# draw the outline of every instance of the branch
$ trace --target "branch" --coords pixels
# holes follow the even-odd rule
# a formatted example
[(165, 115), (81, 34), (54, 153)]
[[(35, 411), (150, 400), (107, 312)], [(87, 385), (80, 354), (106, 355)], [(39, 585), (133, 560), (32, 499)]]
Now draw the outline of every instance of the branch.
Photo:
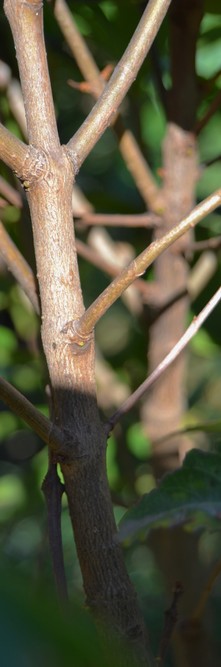
[(151, 46), (170, 4), (170, 0), (150, 0), (138, 26), (124, 54), (112, 75), (102, 94), (89, 115), (77, 132), (68, 143), (67, 146), (74, 165), (75, 170), (78, 171), (85, 159), (104, 132), (108, 126), (136, 76)]
[(23, 172), (24, 165), (30, 151), (29, 147), (16, 137), (9, 131), (0, 124), (0, 159), (4, 161), (6, 165), (10, 167), (18, 176), (22, 176)]
[(36, 313), (40, 315), (40, 310), (39, 299), (37, 291), (37, 283), (30, 267), (6, 231), (2, 223), (0, 221), (0, 254), (3, 258), (7, 266), (18, 282), (31, 302)]
[(4, 178), (0, 176), (0, 194), (4, 196), (5, 198), (10, 204), (19, 208), (22, 208), (22, 199), (19, 192), (8, 183)]
[[(119, 140), (119, 148), (128, 168), (132, 175), (139, 191), (145, 202), (150, 209), (157, 212), (161, 207), (160, 200), (161, 196), (159, 189), (144, 157), (131, 131), (126, 129), (123, 124), (122, 118), (119, 114), (113, 121), (113, 128)], [(65, 0), (56, 0), (54, 6), (54, 13), (61, 30), (72, 53), (84, 78), (89, 85), (94, 98), (97, 100), (102, 93), (105, 87), (105, 82), (84, 39), (80, 33)]]
[(177, 436), (182, 436), (189, 433), (193, 433), (201, 431), (208, 434), (220, 432), (221, 430), (221, 424), (220, 420), (213, 420), (211, 421), (188, 425), (183, 428), (172, 431), (167, 433), (159, 438), (152, 441), (154, 445), (154, 452), (157, 447), (163, 443), (165, 443), (169, 440), (173, 438), (177, 438)]
[(25, 139), (28, 139), (27, 132), (27, 126), (25, 112), (24, 105), (21, 88), (20, 83), (16, 79), (12, 79), (9, 84), (6, 92), (10, 108), (18, 125), (20, 128)]
[(37, 147), (47, 150), (58, 149), (60, 145), (57, 128), (49, 75), (47, 64), (43, 30), (43, 3), (38, 0), (29, 0), (29, 2), (21, 2), (21, 0), (5, 0), (4, 5), (4, 9), (12, 30), (16, 51), (26, 115), (29, 142)]
[(197, 136), (206, 125), (210, 119), (216, 112), (220, 107), (221, 105), (221, 91), (219, 91), (214, 99), (203, 117), (196, 123), (194, 132)]
[(221, 573), (221, 559), (215, 565), (211, 573), (201, 594), (197, 605), (192, 615), (191, 614), (190, 622), (196, 622), (200, 620), (203, 616), (208, 599), (215, 584), (217, 579)]
[(169, 645), (171, 641), (172, 635), (176, 625), (178, 617), (178, 603), (183, 593), (183, 588), (182, 584), (178, 581), (175, 585), (173, 592), (173, 597), (172, 602), (170, 608), (165, 611), (164, 626), (158, 654), (158, 656), (156, 659), (156, 664), (158, 667), (162, 667), (164, 662), (165, 657), (168, 650)]
[[(121, 272), (119, 266), (104, 258), (97, 251), (92, 248), (87, 244), (76, 238), (76, 248), (79, 255), (83, 258), (88, 261), (99, 269), (112, 277), (118, 276)], [(135, 286), (145, 298), (145, 302), (148, 302), (151, 297), (153, 293), (153, 288), (152, 283), (148, 283), (142, 279), (138, 279), (134, 283)]]
[(160, 226), (161, 222), (161, 218), (156, 215), (151, 213), (133, 214), (123, 214), (89, 213), (85, 213), (78, 220), (78, 216), (75, 216), (75, 221), (80, 222), (84, 225), (88, 225), (89, 226), (94, 225), (111, 226), (151, 228)]
[(202, 325), (217, 305), (221, 298), (221, 286), (210, 300), (198, 315), (199, 316), (194, 317), (192, 322), (184, 334), (160, 363), (149, 376), (127, 400), (122, 405), (112, 416), (107, 422), (108, 434), (112, 430), (115, 425), (121, 418), (125, 414), (131, 410), (137, 402), (143, 395), (159, 378), (166, 369), (170, 366), (183, 350), (198, 331)]
[(33, 146), (28, 146), (21, 141), (0, 124), (0, 159), (4, 161), (6, 165), (10, 167), (21, 181), (23, 185), (26, 189), (29, 189), (31, 182), (36, 181), (36, 178), (40, 176), (43, 171), (45, 173), (47, 161), (45, 154), (41, 153)]
[(215, 237), (211, 237), (211, 238), (200, 241), (193, 242), (189, 242), (187, 254), (188, 253), (192, 251), (195, 253), (210, 249), (214, 250), (218, 250), (221, 246), (221, 236), (217, 236)]
[(48, 516), (48, 527), (49, 543), (55, 580), (58, 596), (61, 601), (66, 601), (68, 596), (67, 591), (62, 543), (61, 520), (61, 501), (64, 490), (64, 486), (58, 475), (56, 464), (49, 460), (49, 464), (47, 473), (42, 485), (42, 490), (44, 494)]
[(53, 451), (57, 454), (61, 453), (63, 445), (62, 434), (57, 427), (54, 426), (50, 420), (36, 409), (29, 400), (25, 398), (22, 394), (9, 383), (4, 378), (0, 377), (0, 398), (15, 414), (28, 424), (46, 444), (50, 444)]
[(221, 204), (221, 189), (217, 191), (204, 200), (194, 208), (190, 214), (161, 238), (153, 242), (124, 269), (120, 274), (101, 294), (85, 312), (78, 322), (73, 323), (73, 328), (69, 322), (69, 332), (74, 342), (82, 345), (82, 341), (90, 337), (95, 326), (99, 320), (109, 308), (121, 295), (127, 287), (133, 283), (136, 278), (140, 277), (159, 255), (170, 246), (186, 232)]

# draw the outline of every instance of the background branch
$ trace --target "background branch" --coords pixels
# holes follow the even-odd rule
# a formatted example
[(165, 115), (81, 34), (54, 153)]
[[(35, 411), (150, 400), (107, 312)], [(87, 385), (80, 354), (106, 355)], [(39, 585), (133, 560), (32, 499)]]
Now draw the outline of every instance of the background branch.
[(0, 177), (0, 194), (3, 195), (10, 204), (19, 208), (22, 208), (22, 199), (19, 192), (14, 188), (1, 176)]
[[(158, 212), (162, 206), (160, 190), (157, 185), (149, 167), (142, 153), (132, 132), (124, 127), (122, 118), (120, 114), (113, 121), (113, 128), (118, 138), (120, 151), (141, 195), (147, 206), (152, 210)], [(105, 87), (105, 82), (101, 75), (94, 59), (84, 39), (78, 29), (73, 16), (69, 9), (65, 0), (56, 0), (54, 4), (54, 13), (61, 30), (84, 78), (91, 87), (91, 93), (97, 101)]]
[(195, 134), (198, 135), (202, 129), (206, 126), (210, 119), (216, 112), (220, 107), (221, 105), (221, 91), (219, 91), (214, 99), (206, 112), (202, 117), (202, 118), (197, 121), (195, 128)]
[(193, 209), (191, 213), (162, 237), (155, 241), (131, 262), (111, 284), (102, 293), (86, 311), (75, 326), (75, 330), (81, 338), (85, 338), (92, 332), (94, 327), (99, 320), (110, 306), (115, 302), (127, 287), (147, 269), (159, 255), (186, 232), (193, 227), (209, 213), (216, 209), (221, 204), (221, 189), (217, 191), (204, 200)]
[(37, 290), (37, 282), (31, 269), (25, 259), (9, 236), (1, 222), (0, 223), (0, 254), (4, 260), (8, 268), (14, 276), (22, 288), (32, 304), (37, 314), (40, 314), (40, 309), (39, 298)]
[(113, 114), (115, 114), (137, 74), (150, 48), (170, 4), (170, 0), (150, 0), (138, 26), (123, 56), (114, 71), (102, 94), (89, 115), (80, 128), (68, 143), (67, 147), (74, 164), (75, 171), (77, 172), (87, 156), (112, 120)]
[[(111, 277), (119, 276), (121, 272), (119, 265), (110, 262), (106, 259), (93, 248), (76, 238), (76, 247), (77, 251), (80, 256), (88, 261), (99, 269), (104, 271), (108, 275), (113, 276)], [(142, 279), (137, 278), (134, 282), (135, 287), (138, 289), (145, 299), (145, 302), (149, 301), (149, 299), (153, 293), (153, 288), (152, 284), (148, 283)]]
[(95, 213), (85, 213), (78, 220), (78, 216), (74, 216), (76, 221), (89, 226), (94, 225), (111, 226), (132, 227), (151, 228), (160, 225), (161, 221), (160, 217), (152, 213), (130, 214), (117, 214)]
[(121, 418), (125, 414), (131, 410), (132, 408), (143, 395), (174, 361), (183, 350), (197, 332), (221, 299), (221, 286), (198, 315), (194, 317), (192, 322), (184, 334), (168, 354), (149, 376), (112, 416), (107, 422), (108, 432), (110, 432), (114, 426)]
[(25, 397), (15, 388), (3, 378), (0, 376), (0, 398), (15, 414), (28, 424), (46, 444), (50, 444), (52, 450), (59, 454), (63, 445), (63, 441), (62, 434), (57, 427), (54, 426), (50, 420), (36, 409), (29, 400)]

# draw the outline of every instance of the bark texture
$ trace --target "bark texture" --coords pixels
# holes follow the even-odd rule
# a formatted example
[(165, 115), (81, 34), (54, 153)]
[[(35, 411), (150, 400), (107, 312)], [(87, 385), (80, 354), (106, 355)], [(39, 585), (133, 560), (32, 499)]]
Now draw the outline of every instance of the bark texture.
[[(72, 196), (74, 177), (74, 167), (68, 150), (60, 145), (57, 129), (44, 43), (42, 3), (36, 0), (25, 3), (20, 0), (5, 0), (5, 10), (12, 29), (18, 60), (26, 114), (29, 142), (35, 146), (30, 151), (17, 141), (19, 157), (19, 176), (24, 179), (31, 214), (42, 319), (41, 336), (49, 374), (51, 393), (51, 419), (63, 434), (63, 448), (58, 457), (53, 446), (53, 428), (51, 435), (49, 451), (49, 472), (44, 486), (50, 506), (50, 490), (57, 503), (59, 499), (59, 492), (53, 491), (53, 482), (57, 483), (55, 468), (59, 462), (63, 473), (71, 520), (83, 579), (87, 603), (102, 621), (107, 621), (121, 638), (131, 643), (131, 652), (137, 665), (148, 664), (147, 643), (143, 620), (139, 610), (135, 592), (127, 574), (121, 550), (116, 538), (116, 528), (106, 474), (106, 441), (97, 406), (94, 359), (94, 340), (92, 334), (77, 344), (70, 338), (68, 324), (78, 322), (84, 311), (77, 259), (72, 211)], [(55, 555), (54, 566), (58, 561), (62, 566), (62, 558)], [(62, 576), (59, 580), (62, 587)]]

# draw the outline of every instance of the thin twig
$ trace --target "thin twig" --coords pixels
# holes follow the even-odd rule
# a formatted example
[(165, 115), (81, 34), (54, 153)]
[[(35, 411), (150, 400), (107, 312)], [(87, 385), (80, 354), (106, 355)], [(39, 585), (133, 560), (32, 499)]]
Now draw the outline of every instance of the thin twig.
[(188, 246), (188, 253), (192, 251), (196, 253), (196, 252), (200, 252), (209, 249), (218, 250), (221, 246), (221, 236), (215, 236), (217, 237), (212, 237), (208, 239), (200, 241), (192, 242), (193, 243), (190, 242)]
[(202, 170), (208, 167), (209, 167), (217, 162), (221, 160), (221, 154), (218, 154), (218, 155), (210, 159), (203, 161), (203, 163), (201, 163), (200, 167)]
[(57, 471), (57, 465), (52, 462), (49, 457), (49, 463), (48, 470), (42, 485), (42, 490), (44, 494), (47, 509), (48, 519), (48, 529), (49, 543), (53, 569), (58, 596), (61, 601), (66, 602), (68, 597), (67, 590), (67, 585), (65, 573), (62, 539), (61, 522), (61, 513), (62, 509), (61, 504), (62, 497), (64, 490), (64, 486), (61, 481)]
[(193, 613), (191, 616), (191, 619), (193, 622), (198, 621), (202, 618), (208, 599), (215, 584), (217, 579), (221, 574), (221, 560), (219, 560), (214, 567), (208, 579), (204, 588), (201, 593), (199, 600)]
[(3, 224), (0, 221), (0, 254), (4, 260), (8, 268), (14, 276), (22, 288), (32, 304), (37, 314), (40, 314), (40, 308), (39, 299), (37, 291), (37, 282), (30, 267), (6, 231)]
[(9, 104), (12, 112), (15, 118), (17, 123), (21, 130), (25, 139), (29, 138), (27, 137), (27, 125), (24, 106), (23, 98), (20, 83), (16, 79), (12, 79), (10, 82), (6, 92)]
[(160, 363), (143, 383), (130, 396), (114, 414), (110, 418), (107, 423), (108, 432), (110, 432), (123, 415), (130, 411), (148, 389), (160, 378), (162, 374), (175, 360), (187, 345), (189, 342), (197, 332), (216, 306), (221, 298), (221, 286), (202, 310), (194, 319), (184, 334)]
[(140, 277), (159, 255), (170, 246), (175, 241), (207, 215), (221, 204), (221, 189), (217, 191), (204, 200), (194, 208), (190, 214), (161, 238), (155, 241), (131, 262), (121, 273), (102, 293), (85, 312), (76, 325), (75, 331), (80, 337), (85, 338), (90, 335), (99, 320), (107, 310), (121, 295), (125, 289), (134, 282), (136, 278)]
[(4, 178), (0, 176), (0, 194), (4, 196), (10, 204), (19, 208), (23, 207), (22, 206), (22, 199), (18, 191), (9, 184)]
[[(154, 449), (154, 453), (157, 452), (157, 447), (163, 443), (165, 443), (175, 437), (176, 438), (179, 436), (185, 435), (187, 433), (192, 433), (201, 431), (208, 434), (213, 433), (217, 433), (218, 427), (217, 420), (211, 420), (213, 421), (199, 423), (195, 424), (187, 425), (183, 428), (172, 431), (165, 434), (159, 438), (155, 439), (153, 442)], [(219, 432), (221, 429), (221, 424), (219, 421)]]
[(28, 424), (46, 444), (50, 444), (53, 451), (58, 454), (63, 450), (63, 439), (62, 434), (57, 427), (55, 427), (51, 421), (34, 407), (31, 402), (9, 383), (4, 378), (0, 377), (0, 399), (19, 417)]
[[(56, 0), (54, 4), (54, 13), (61, 30), (85, 80), (89, 84), (92, 94), (96, 100), (100, 97), (105, 87), (105, 82), (84, 39), (80, 33), (68, 6), (65, 0)], [(113, 127), (119, 141), (119, 148), (128, 168), (132, 175), (139, 191), (145, 202), (150, 209), (159, 211), (160, 207), (160, 194), (159, 189), (148, 165), (132, 133), (124, 127), (122, 118), (119, 114), (114, 120)]]
[(83, 214), (79, 220), (77, 216), (74, 221), (80, 222), (84, 225), (89, 225), (87, 226), (95, 225), (110, 226), (133, 227), (151, 228), (160, 226), (161, 221), (160, 217), (156, 215), (151, 213), (133, 214), (123, 214), (89, 213)]
[[(84, 243), (81, 240), (77, 239), (75, 240), (77, 252), (80, 256), (88, 261), (99, 269), (103, 271), (108, 275), (112, 277), (118, 276), (121, 272), (121, 269), (115, 264), (105, 259), (95, 250), (88, 245)], [(138, 279), (134, 281), (134, 285), (141, 293), (145, 298), (146, 304), (153, 295), (153, 284), (138, 278)]]
[(138, 26), (123, 56), (114, 71), (102, 94), (89, 115), (80, 128), (68, 143), (67, 148), (72, 159), (75, 170), (77, 172), (85, 159), (111, 122), (113, 117), (135, 78), (151, 46), (170, 4), (170, 0), (150, 0)]
[(204, 116), (200, 119), (198, 121), (196, 124), (195, 129), (194, 131), (197, 136), (206, 125), (210, 119), (216, 112), (220, 107), (221, 105), (221, 91), (219, 91), (206, 112)]
[(156, 659), (156, 666), (163, 667), (164, 660), (170, 643), (173, 632), (177, 622), (178, 616), (178, 603), (183, 592), (183, 587), (180, 582), (176, 582), (173, 593), (173, 597), (172, 602), (170, 608), (165, 611), (164, 627), (160, 644), (158, 655)]

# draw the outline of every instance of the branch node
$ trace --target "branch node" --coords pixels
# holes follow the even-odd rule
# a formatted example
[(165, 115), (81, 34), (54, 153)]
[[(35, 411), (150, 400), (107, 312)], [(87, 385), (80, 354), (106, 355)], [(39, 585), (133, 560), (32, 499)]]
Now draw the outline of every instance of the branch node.
[(21, 182), (23, 188), (28, 191), (33, 184), (36, 183), (36, 180), (42, 180), (47, 174), (49, 170), (49, 160), (46, 152), (42, 150), (41, 151), (34, 146), (30, 145), (27, 150), (24, 161), (21, 168), (18, 170), (14, 170), (14, 172), (17, 177)]
[(77, 355), (85, 353), (88, 349), (92, 341), (93, 332), (88, 333), (90, 334), (82, 335), (79, 331), (79, 327), (80, 319), (76, 319), (77, 320), (68, 321), (61, 331), (62, 334), (65, 334), (66, 338), (66, 343), (71, 346), (71, 350), (73, 354)]

